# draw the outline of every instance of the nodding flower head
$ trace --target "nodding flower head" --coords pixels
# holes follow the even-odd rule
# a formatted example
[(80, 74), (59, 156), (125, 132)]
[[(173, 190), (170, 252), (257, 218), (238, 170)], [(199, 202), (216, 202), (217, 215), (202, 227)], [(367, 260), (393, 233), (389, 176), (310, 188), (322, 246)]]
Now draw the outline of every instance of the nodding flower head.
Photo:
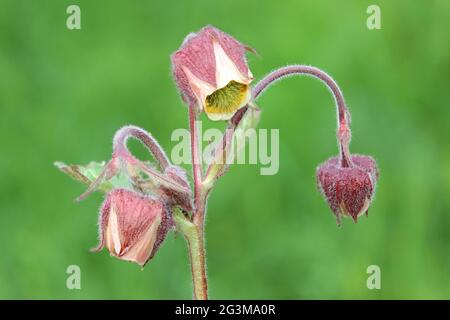
[(337, 219), (339, 225), (341, 216), (350, 216), (356, 223), (358, 217), (364, 213), (368, 214), (368, 209), (373, 198), (378, 177), (378, 171), (375, 160), (369, 156), (357, 155), (352, 155), (350, 166), (343, 166), (340, 157), (334, 157), (319, 166), (316, 173), (318, 186), (320, 190)]
[(198, 110), (203, 110), (211, 120), (229, 120), (237, 110), (246, 105), (251, 97), (251, 91), (249, 85), (254, 77), (248, 67), (245, 54), (249, 48), (227, 34), (211, 26), (206, 26), (197, 33), (192, 33), (187, 36), (179, 49), (171, 57), (173, 74), (177, 85), (184, 101), (192, 106), (197, 106)]
[(172, 223), (166, 206), (162, 201), (148, 197), (126, 189), (115, 189), (108, 194), (101, 209), (99, 223), (100, 231), (100, 242), (98, 246), (94, 251), (100, 251), (103, 247), (107, 248), (111, 255), (123, 260), (134, 262), (143, 266), (153, 257), (164, 239)]

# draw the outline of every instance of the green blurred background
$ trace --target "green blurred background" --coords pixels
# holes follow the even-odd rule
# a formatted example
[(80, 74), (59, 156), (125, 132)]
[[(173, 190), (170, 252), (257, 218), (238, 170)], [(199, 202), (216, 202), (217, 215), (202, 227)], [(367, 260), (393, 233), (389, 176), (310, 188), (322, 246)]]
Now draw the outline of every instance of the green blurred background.
[[(103, 195), (97, 194), (76, 205), (72, 200), (86, 188), (52, 167), (55, 160), (77, 163), (109, 159), (114, 130), (128, 123), (149, 129), (168, 151), (176, 144), (169, 139), (174, 129), (188, 126), (186, 113), (170, 75), (169, 54), (177, 49), (186, 34), (211, 23), (255, 48), (262, 57), (249, 56), (250, 67), (257, 79), (276, 67), (292, 63), (312, 64), (332, 74), (344, 91), (353, 119), (352, 152), (374, 155), (382, 171), (375, 200), (368, 219), (362, 218), (356, 225), (348, 219), (337, 229), (334, 217), (315, 187), (315, 166), (337, 153), (335, 137), (335, 110), (329, 93), (319, 82), (308, 78), (291, 79), (274, 87), (258, 101), (263, 110), (260, 128), (280, 128), (280, 170), (276, 176), (260, 176), (258, 165), (237, 165), (218, 183), (210, 199), (207, 220), (208, 269), (211, 298), (298, 299), (360, 298), (365, 299), (450, 298), (450, 128), (450, 45), (448, 35), (450, 27), (450, 1), (436, 1), (246, 1), (1, 1), (0, 6), (0, 249), (0, 298), (63, 299), (191, 299), (191, 280), (184, 240), (170, 235), (156, 257), (142, 272), (138, 266), (109, 257), (106, 251), (94, 255), (88, 250), (97, 243), (97, 213)], [(375, 3), (381, 6), (382, 30), (367, 30), (367, 6)], [(71, 4), (80, 5), (82, 30), (66, 29), (66, 7)], [(367, 267), (374, 264), (381, 266), (381, 290), (366, 289)], [(67, 266), (81, 266), (81, 290), (66, 289)], [(143, 157), (145, 153), (133, 143), (134, 150)]]

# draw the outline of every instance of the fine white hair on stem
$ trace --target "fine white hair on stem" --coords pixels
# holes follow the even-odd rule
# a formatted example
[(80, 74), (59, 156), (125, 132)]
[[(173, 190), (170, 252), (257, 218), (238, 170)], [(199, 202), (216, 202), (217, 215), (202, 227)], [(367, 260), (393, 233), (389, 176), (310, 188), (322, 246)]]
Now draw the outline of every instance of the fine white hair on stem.
[(270, 86), (280, 80), (290, 76), (299, 75), (304, 75), (316, 78), (326, 85), (332, 94), (335, 100), (337, 116), (337, 136), (339, 144), (342, 164), (344, 166), (351, 166), (352, 164), (349, 149), (349, 145), (351, 137), (350, 124), (350, 114), (347, 107), (341, 90), (334, 79), (330, 75), (318, 68), (306, 65), (289, 65), (291, 66), (282, 67), (268, 74), (253, 87), (252, 92), (252, 97), (254, 101)]
[(302, 75), (309, 76), (321, 80), (326, 86), (332, 94), (335, 101), (338, 113), (338, 117), (342, 117), (345, 116), (347, 121), (350, 122), (350, 116), (341, 90), (334, 79), (324, 71), (315, 67), (307, 65), (288, 65), (290, 66), (283, 67), (273, 71), (268, 74), (253, 87), (252, 92), (252, 96), (255, 101), (269, 86), (270, 86), (287, 77)]
[(170, 161), (162, 148), (153, 136), (145, 130), (136, 126), (131, 125), (125, 126), (118, 130), (114, 136), (113, 141), (113, 146), (114, 152), (121, 153), (129, 153), (126, 145), (129, 138), (133, 137), (142, 142), (153, 156), (154, 156), (162, 170), (164, 170), (170, 165)]

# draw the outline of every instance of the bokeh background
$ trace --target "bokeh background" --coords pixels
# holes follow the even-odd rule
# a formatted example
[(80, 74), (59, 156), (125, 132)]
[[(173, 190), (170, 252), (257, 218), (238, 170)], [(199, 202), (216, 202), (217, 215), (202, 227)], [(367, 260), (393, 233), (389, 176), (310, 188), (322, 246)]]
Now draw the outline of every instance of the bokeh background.
[[(0, 15), (0, 299), (191, 299), (191, 280), (184, 240), (171, 234), (154, 260), (142, 272), (138, 266), (111, 258), (106, 251), (94, 255), (88, 250), (97, 243), (97, 212), (103, 196), (99, 193), (76, 205), (72, 200), (86, 188), (58, 171), (52, 164), (55, 160), (77, 163), (109, 159), (113, 132), (124, 124), (134, 124), (149, 129), (168, 151), (176, 144), (169, 139), (173, 130), (187, 126), (187, 113), (171, 80), (169, 54), (178, 48), (185, 35), (211, 23), (255, 48), (261, 57), (249, 56), (249, 62), (256, 79), (279, 66), (295, 63), (316, 65), (333, 75), (344, 91), (353, 119), (352, 152), (374, 155), (382, 171), (376, 197), (368, 217), (355, 224), (346, 218), (341, 229), (315, 187), (315, 167), (336, 153), (334, 105), (327, 88), (310, 78), (291, 79), (274, 87), (258, 101), (263, 110), (260, 127), (280, 129), (280, 171), (275, 176), (260, 176), (258, 165), (237, 165), (218, 183), (209, 201), (207, 224), (208, 268), (211, 298), (282, 299), (365, 299), (450, 298), (450, 125), (450, 45), (448, 35), (450, 27), (450, 1), (420, 1), (242, 1), (238, 0), (216, 1), (4, 1), (0, 1)], [(66, 29), (66, 7), (72, 3), (81, 6), (81, 30)], [(381, 6), (382, 30), (367, 30), (367, 6), (375, 3)], [(66, 289), (67, 266), (78, 265), (81, 269), (81, 290)], [(368, 265), (380, 265), (382, 290), (367, 290)], [(131, 145), (138, 155), (146, 157), (136, 143)]]

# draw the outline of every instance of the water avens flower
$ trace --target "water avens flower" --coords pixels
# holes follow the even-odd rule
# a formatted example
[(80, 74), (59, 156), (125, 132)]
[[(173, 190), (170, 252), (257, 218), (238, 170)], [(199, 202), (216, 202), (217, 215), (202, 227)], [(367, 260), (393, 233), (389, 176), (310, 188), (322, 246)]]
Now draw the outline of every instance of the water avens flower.
[(336, 103), (337, 115), (337, 137), (339, 149), (339, 156), (330, 159), (318, 168), (316, 174), (318, 187), (336, 217), (339, 226), (341, 222), (341, 216), (347, 216), (352, 217), (355, 222), (362, 213), (367, 212), (374, 195), (377, 180), (379, 175), (376, 163), (374, 159), (368, 156), (358, 155), (351, 155), (349, 147), (351, 138), (350, 122), (351, 120), (350, 113), (346, 105), (342, 92), (337, 84), (331, 76), (319, 69), (311, 66), (299, 65), (293, 65), (281, 68), (269, 74), (254, 87), (253, 92), (253, 96), (255, 99), (265, 90), (271, 85), (286, 77), (296, 75), (306, 75), (314, 77), (323, 82), (328, 88), (332, 94)]
[(108, 194), (101, 208), (99, 222), (100, 243), (93, 251), (99, 251), (106, 246), (111, 255), (123, 260), (134, 262), (143, 266), (154, 256), (164, 239), (170, 226), (170, 218), (166, 206), (162, 201), (138, 194), (132, 191), (124, 189), (115, 189)]
[(211, 120), (229, 120), (237, 110), (243, 107), (251, 100), (251, 90), (249, 85), (253, 79), (253, 75), (248, 67), (245, 56), (248, 47), (244, 45), (229, 35), (211, 26), (206, 26), (197, 33), (191, 33), (186, 37), (178, 51), (172, 54), (171, 59), (174, 78), (184, 101), (190, 105), (195, 105), (198, 110), (203, 110)]
[(333, 157), (318, 167), (316, 174), (318, 187), (336, 217), (338, 225), (341, 223), (341, 216), (350, 216), (356, 223), (358, 217), (365, 213), (368, 214), (368, 209), (373, 198), (378, 177), (378, 170), (374, 159), (368, 156), (351, 155), (351, 166), (342, 166), (342, 160), (338, 157)]

